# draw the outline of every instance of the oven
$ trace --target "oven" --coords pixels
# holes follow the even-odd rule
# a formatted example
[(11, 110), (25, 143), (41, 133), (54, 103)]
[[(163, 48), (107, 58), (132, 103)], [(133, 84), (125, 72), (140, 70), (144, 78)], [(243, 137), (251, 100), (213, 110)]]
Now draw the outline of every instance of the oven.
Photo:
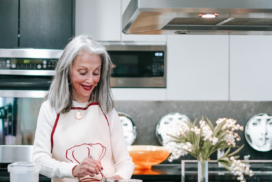
[(61, 50), (24, 49), (0, 49), (0, 145), (32, 145), (33, 143), (36, 127), (36, 122), (40, 107), (52, 81), (53, 76), (55, 72), (54, 70), (57, 62), (63, 51)]
[[(9, 174), (7, 171), (7, 165), (17, 161), (32, 161), (32, 152), (38, 114), (44, 97), (47, 93), (51, 83), (55, 71), (54, 70), (57, 62), (62, 53), (62, 50), (22, 49), (0, 49), (0, 181), (9, 181)], [(50, 181), (50, 179), (40, 175), (40, 181)]]

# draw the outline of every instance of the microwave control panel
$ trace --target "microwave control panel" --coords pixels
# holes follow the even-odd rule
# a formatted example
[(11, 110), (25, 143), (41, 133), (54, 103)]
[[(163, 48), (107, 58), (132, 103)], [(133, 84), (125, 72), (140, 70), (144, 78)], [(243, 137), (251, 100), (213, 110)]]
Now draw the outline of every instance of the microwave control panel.
[(155, 52), (154, 54), (155, 56), (153, 57), (152, 70), (153, 76), (164, 76), (164, 53), (162, 52)]
[(55, 69), (58, 59), (34, 59), (16, 58), (0, 58), (0, 71), (1, 69), (18, 70), (55, 70)]

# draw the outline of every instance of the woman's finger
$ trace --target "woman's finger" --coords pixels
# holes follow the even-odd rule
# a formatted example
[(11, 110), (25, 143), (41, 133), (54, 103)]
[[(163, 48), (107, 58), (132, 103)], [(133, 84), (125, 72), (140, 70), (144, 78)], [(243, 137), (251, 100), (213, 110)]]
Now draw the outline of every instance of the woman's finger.
[(95, 164), (99, 171), (100, 170), (101, 170), (102, 167), (100, 161), (95, 161)]
[(88, 167), (87, 169), (89, 173), (91, 173), (93, 175), (98, 175), (99, 173), (99, 171), (92, 167)]
[(84, 174), (86, 175), (90, 175), (94, 176), (94, 175), (98, 174), (99, 170), (95, 170), (97, 169), (93, 166), (96, 166), (91, 162), (93, 161), (89, 161), (87, 158), (83, 163)]
[(102, 167), (101, 166), (100, 162), (96, 160), (89, 160), (88, 162), (90, 167), (92, 167), (96, 169), (97, 171), (98, 173), (100, 169), (101, 170)]
[(97, 165), (101, 166), (100, 161), (92, 159), (93, 158), (89, 158), (88, 157), (87, 162), (91, 164), (92, 163), (96, 164)]
[(86, 175), (88, 175), (92, 177), (94, 177), (96, 174), (90, 171), (90, 169), (88, 169), (86, 173)]

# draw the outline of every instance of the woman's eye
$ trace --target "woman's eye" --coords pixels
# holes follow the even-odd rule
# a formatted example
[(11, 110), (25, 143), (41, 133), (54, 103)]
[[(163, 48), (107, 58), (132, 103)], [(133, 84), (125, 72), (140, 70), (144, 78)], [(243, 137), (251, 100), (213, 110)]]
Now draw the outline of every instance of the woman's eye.
[(255, 122), (254, 121), (253, 126), (257, 126), (259, 124)]
[(86, 73), (80, 73), (80, 75), (86, 75)]
[(94, 75), (99, 75), (99, 73), (94, 73)]

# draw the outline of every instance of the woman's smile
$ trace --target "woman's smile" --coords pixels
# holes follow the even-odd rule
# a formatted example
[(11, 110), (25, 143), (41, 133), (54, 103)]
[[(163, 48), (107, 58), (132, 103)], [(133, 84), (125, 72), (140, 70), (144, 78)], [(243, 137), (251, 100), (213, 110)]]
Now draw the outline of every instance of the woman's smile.
[(93, 86), (91, 84), (90, 86), (81, 84), (82, 87), (86, 90), (91, 90)]

